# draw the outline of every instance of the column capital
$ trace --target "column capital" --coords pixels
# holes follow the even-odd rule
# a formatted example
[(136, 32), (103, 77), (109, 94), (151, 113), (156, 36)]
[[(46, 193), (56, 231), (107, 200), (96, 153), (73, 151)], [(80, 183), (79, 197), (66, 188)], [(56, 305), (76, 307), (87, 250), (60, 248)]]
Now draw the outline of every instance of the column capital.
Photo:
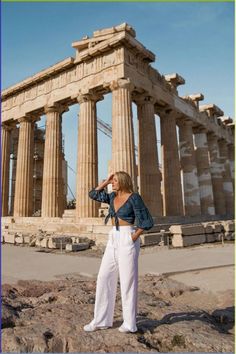
[(64, 105), (57, 103), (53, 103), (55, 104), (49, 104), (44, 106), (44, 112), (45, 114), (53, 112), (59, 112), (57, 113), (61, 114), (68, 111), (70, 109), (65, 105)]
[(136, 93), (138, 94), (133, 95), (133, 99), (134, 101), (137, 105), (152, 104), (154, 105), (155, 101), (154, 97), (151, 96), (147, 94), (140, 94)]
[(172, 119), (177, 119), (178, 115), (178, 114), (179, 113), (171, 108), (167, 108), (167, 107), (162, 109), (158, 108), (157, 113), (160, 117), (160, 118), (169, 117), (174, 118)]
[(17, 118), (17, 123), (27, 122), (34, 123), (39, 120), (41, 119), (37, 116), (33, 115), (27, 113), (26, 115), (21, 117), (18, 120)]
[(104, 99), (103, 95), (95, 91), (85, 91), (81, 90), (76, 96), (77, 101), (79, 104), (90, 101), (96, 102), (100, 101)]
[(134, 87), (135, 86), (131, 83), (130, 79), (120, 79), (116, 80), (113, 80), (110, 85), (110, 87), (111, 91), (118, 90), (116, 89), (122, 88), (126, 88), (130, 90), (131, 91), (133, 91)]
[(193, 132), (194, 134), (198, 134), (205, 133), (206, 135), (207, 131), (206, 127), (202, 126), (196, 126), (194, 127), (193, 128)]
[(2, 122), (1, 125), (2, 130), (9, 131), (10, 131), (15, 128), (16, 124), (17, 123), (12, 123), (12, 122), (10, 123), (6, 122)]
[(193, 121), (192, 121), (189, 119), (183, 117), (179, 117), (176, 121), (176, 122), (179, 127), (190, 126), (188, 127), (193, 127)]
[(230, 145), (229, 144), (224, 138), (219, 138), (218, 140), (219, 144), (226, 146)]
[(215, 133), (210, 131), (210, 132), (207, 133), (207, 136), (209, 140), (214, 140), (218, 141), (219, 139), (219, 138)]

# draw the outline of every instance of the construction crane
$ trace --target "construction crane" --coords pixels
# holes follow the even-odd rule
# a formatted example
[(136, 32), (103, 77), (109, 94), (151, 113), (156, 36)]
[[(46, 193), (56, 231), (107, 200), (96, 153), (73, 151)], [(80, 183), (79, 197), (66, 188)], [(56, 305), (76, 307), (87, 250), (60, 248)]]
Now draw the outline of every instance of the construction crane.
[[(110, 125), (99, 118), (97, 118), (97, 129), (99, 130), (103, 133), (110, 138), (112, 138), (112, 129), (111, 125)], [(138, 155), (138, 148), (135, 144), (135, 154)], [(160, 140), (157, 140), (157, 143), (160, 143)], [(159, 168), (161, 168), (161, 164), (159, 164)]]

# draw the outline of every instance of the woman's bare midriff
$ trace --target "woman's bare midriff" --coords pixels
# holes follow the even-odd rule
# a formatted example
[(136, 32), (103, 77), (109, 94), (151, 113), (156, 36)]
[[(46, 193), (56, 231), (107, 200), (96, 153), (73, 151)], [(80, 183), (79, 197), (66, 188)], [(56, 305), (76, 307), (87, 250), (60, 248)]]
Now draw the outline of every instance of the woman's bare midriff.
[[(134, 225), (127, 222), (126, 221), (119, 218), (118, 217), (119, 225), (122, 226), (134, 226)], [(115, 226), (115, 219), (114, 218), (110, 218), (112, 219), (112, 225)]]

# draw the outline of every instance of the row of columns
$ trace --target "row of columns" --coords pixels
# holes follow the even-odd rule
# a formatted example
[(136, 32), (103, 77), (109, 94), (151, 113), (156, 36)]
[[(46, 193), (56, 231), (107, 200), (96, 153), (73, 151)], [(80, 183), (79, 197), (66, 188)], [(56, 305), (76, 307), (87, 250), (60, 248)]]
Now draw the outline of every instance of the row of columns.
[[(136, 95), (134, 99), (138, 107), (139, 151), (139, 160), (138, 165), (140, 180), (140, 193), (153, 215), (181, 215), (220, 214), (233, 213), (233, 185), (232, 181), (233, 147), (228, 145), (224, 140), (218, 141), (216, 136), (208, 133), (202, 128), (193, 128), (191, 120), (176, 119), (176, 113), (170, 110), (158, 112), (161, 124), (162, 164), (163, 168), (162, 175), (164, 186), (162, 206), (161, 185), (161, 176), (158, 166), (158, 158), (154, 103), (153, 99), (148, 96)], [(77, 185), (77, 201), (76, 214), (78, 218), (98, 216), (98, 206), (89, 199), (87, 191), (98, 184), (97, 118), (96, 109), (96, 104), (103, 96), (91, 93), (81, 94), (77, 97), (80, 107), (78, 137)], [(67, 109), (59, 104), (45, 109), (46, 117), (46, 130), (43, 176), (42, 217), (61, 217), (63, 212), (62, 163), (62, 113)], [(136, 190), (137, 184), (132, 113), (132, 85), (127, 79), (121, 79), (111, 84), (112, 98), (112, 171), (124, 170), (130, 174)], [(32, 216), (33, 129), (36, 118), (28, 116), (19, 120), (20, 128), (17, 161), (16, 184), (14, 208), (14, 216)], [(7, 215), (8, 211), (10, 141), (10, 126), (3, 125), (2, 130), (2, 216)], [(177, 140), (176, 125), (179, 125), (179, 145)], [(183, 179), (183, 194), (181, 183), (181, 170)]]

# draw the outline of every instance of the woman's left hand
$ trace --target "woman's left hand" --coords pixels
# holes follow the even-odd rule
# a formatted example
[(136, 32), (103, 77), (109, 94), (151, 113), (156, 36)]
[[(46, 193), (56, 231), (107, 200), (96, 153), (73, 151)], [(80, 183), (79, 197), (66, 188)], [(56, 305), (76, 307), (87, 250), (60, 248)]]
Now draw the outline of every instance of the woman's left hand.
[(136, 230), (132, 235), (132, 239), (134, 243), (136, 240), (137, 240), (144, 230), (139, 228), (137, 229)]
[(134, 233), (133, 235), (132, 233), (132, 239), (134, 243), (139, 237), (140, 236), (138, 236)]

